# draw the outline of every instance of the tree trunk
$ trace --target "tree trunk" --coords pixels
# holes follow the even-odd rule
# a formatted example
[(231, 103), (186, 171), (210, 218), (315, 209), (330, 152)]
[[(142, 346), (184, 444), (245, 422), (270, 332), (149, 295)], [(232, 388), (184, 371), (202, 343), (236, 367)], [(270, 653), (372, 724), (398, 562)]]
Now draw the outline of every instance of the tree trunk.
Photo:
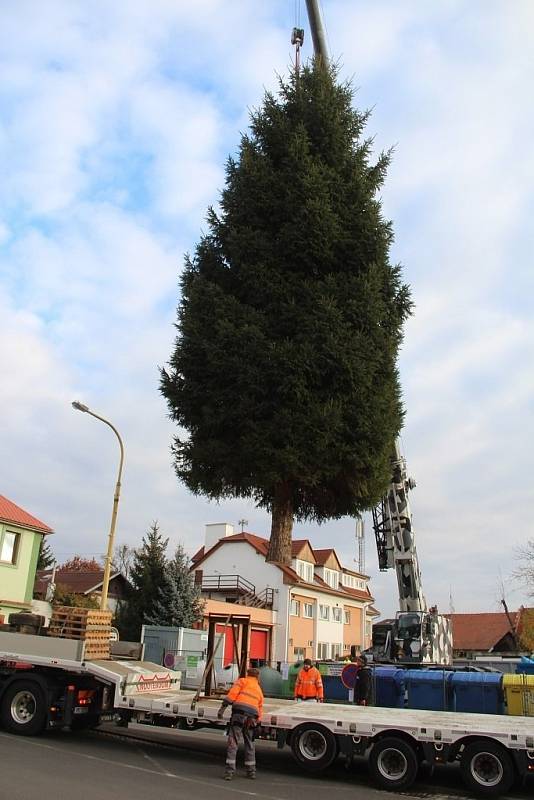
[(277, 562), (286, 565), (291, 563), (293, 517), (293, 506), (290, 486), (286, 483), (280, 483), (275, 488), (272, 512), (272, 519), (271, 534), (268, 552), (266, 562)]

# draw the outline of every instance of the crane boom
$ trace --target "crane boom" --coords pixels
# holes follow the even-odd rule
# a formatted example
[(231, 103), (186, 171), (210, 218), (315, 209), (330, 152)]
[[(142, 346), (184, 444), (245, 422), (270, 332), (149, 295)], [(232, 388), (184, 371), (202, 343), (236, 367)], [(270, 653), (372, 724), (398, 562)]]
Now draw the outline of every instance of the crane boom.
[(322, 59), (326, 65), (329, 59), (325, 28), (323, 22), (318, 2), (318, 0), (306, 0), (306, 3), (315, 56)]
[(395, 569), (398, 587), (400, 610), (404, 612), (411, 611), (428, 611), (423, 593), (409, 498), (409, 491), (415, 487), (415, 482), (407, 476), (406, 462), (400, 452), (399, 442), (397, 440), (392, 460), (392, 475), (390, 484), (386, 494), (382, 499), (379, 505), (372, 510), (380, 571)]

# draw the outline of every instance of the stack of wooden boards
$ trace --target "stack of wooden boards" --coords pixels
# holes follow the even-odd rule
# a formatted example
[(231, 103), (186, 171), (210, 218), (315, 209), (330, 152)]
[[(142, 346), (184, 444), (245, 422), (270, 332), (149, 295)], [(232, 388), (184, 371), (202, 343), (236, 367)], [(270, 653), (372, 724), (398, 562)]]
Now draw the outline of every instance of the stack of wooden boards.
[(64, 606), (60, 606), (54, 609), (49, 625), (48, 635), (53, 637), (82, 640), (86, 643), (84, 653), (85, 659), (110, 659), (110, 641), (112, 612)]

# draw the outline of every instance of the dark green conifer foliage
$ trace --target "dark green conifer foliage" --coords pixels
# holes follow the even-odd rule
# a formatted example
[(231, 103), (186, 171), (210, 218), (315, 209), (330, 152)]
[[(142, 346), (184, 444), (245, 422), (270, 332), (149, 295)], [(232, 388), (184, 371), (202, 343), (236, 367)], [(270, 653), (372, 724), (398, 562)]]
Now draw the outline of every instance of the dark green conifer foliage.
[(177, 548), (173, 559), (167, 561), (162, 583), (159, 588), (158, 595), (151, 612), (144, 620), (149, 624), (154, 625), (190, 628), (195, 623), (202, 619), (203, 605), (200, 595), (200, 587), (195, 585), (194, 578), (189, 569), (190, 560), (183, 547), (180, 543)]
[(43, 535), (40, 545), (38, 560), (37, 565), (37, 570), (44, 570), (52, 567), (56, 560), (54, 555), (48, 543)]
[(161, 387), (173, 418), (187, 433), (176, 437), (173, 446), (177, 476), (194, 492), (213, 498), (250, 497), (273, 513), (269, 561), (290, 562), (292, 519), (321, 521), (357, 514), (375, 504), (388, 484), (393, 443), (402, 426), (403, 412), (396, 364), (404, 322), (410, 311), (409, 289), (402, 283), (400, 269), (388, 260), (393, 235), (391, 223), (383, 218), (378, 192), (385, 178), (389, 153), (371, 163), (371, 141), (362, 137), (368, 114), (352, 109), (352, 86), (338, 84), (336, 70), (311, 65), (281, 84), (278, 96), (267, 94), (261, 109), (252, 115), (250, 133), (242, 137), (238, 158), (228, 160), (220, 211), (208, 210), (208, 231), (185, 266), (178, 316), (178, 335), (168, 370), (163, 370)]
[(117, 611), (115, 623), (119, 630), (122, 638), (131, 641), (139, 641), (142, 625), (152, 619), (155, 605), (159, 599), (160, 588), (163, 583), (166, 569), (166, 554), (168, 539), (164, 539), (159, 531), (158, 523), (154, 522), (143, 538), (141, 547), (135, 551), (132, 566), (129, 577), (130, 586), (123, 601)]

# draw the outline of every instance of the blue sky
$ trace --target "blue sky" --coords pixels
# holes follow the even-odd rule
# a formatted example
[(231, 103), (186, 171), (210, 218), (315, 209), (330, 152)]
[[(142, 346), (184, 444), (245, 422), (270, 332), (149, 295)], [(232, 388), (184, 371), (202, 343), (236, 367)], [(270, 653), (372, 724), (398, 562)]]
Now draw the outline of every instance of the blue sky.
[[(269, 516), (243, 501), (214, 504), (191, 496), (174, 478), (169, 448), (173, 431), (158, 391), (158, 369), (170, 356), (180, 269), (203, 229), (207, 205), (217, 202), (224, 179), (224, 163), (248, 125), (248, 113), (287, 71), (292, 55), (289, 39), (298, 9), (306, 32), (305, 57), (311, 45), (303, 0), (181, 0), (53, 1), (19, 0), (2, 8), (0, 112), (0, 405), (3, 417), (0, 492), (55, 528), (52, 545), (60, 561), (75, 553), (100, 555), (105, 549), (117, 459), (117, 445), (106, 426), (71, 410), (70, 401), (80, 399), (115, 423), (126, 442), (126, 463), (117, 540), (135, 545), (155, 518), (173, 545), (181, 540), (192, 553), (203, 541), (204, 523), (248, 519), (251, 531), (268, 536)], [(502, 581), (511, 607), (527, 600), (526, 592), (508, 580), (514, 567), (514, 547), (533, 535), (531, 454), (534, 437), (533, 302), (534, 110), (530, 98), (534, 81), (534, 8), (530, 0), (412, 0), (322, 0), (330, 48), (344, 78), (354, 79), (357, 106), (374, 110), (367, 130), (378, 150), (395, 145), (395, 154), (381, 198), (395, 228), (394, 260), (402, 262), (417, 308), (408, 325), (400, 365), (407, 415), (402, 439), (409, 467), (418, 485), (411, 498), (427, 600), (448, 610), (451, 591), (456, 611), (495, 610)], [(355, 557), (353, 521), (346, 519), (321, 526), (296, 524), (295, 535), (323, 547), (333, 543), (347, 563)], [(371, 528), (367, 528), (367, 567), (379, 607), (389, 614), (396, 607), (394, 574), (378, 574)]]

